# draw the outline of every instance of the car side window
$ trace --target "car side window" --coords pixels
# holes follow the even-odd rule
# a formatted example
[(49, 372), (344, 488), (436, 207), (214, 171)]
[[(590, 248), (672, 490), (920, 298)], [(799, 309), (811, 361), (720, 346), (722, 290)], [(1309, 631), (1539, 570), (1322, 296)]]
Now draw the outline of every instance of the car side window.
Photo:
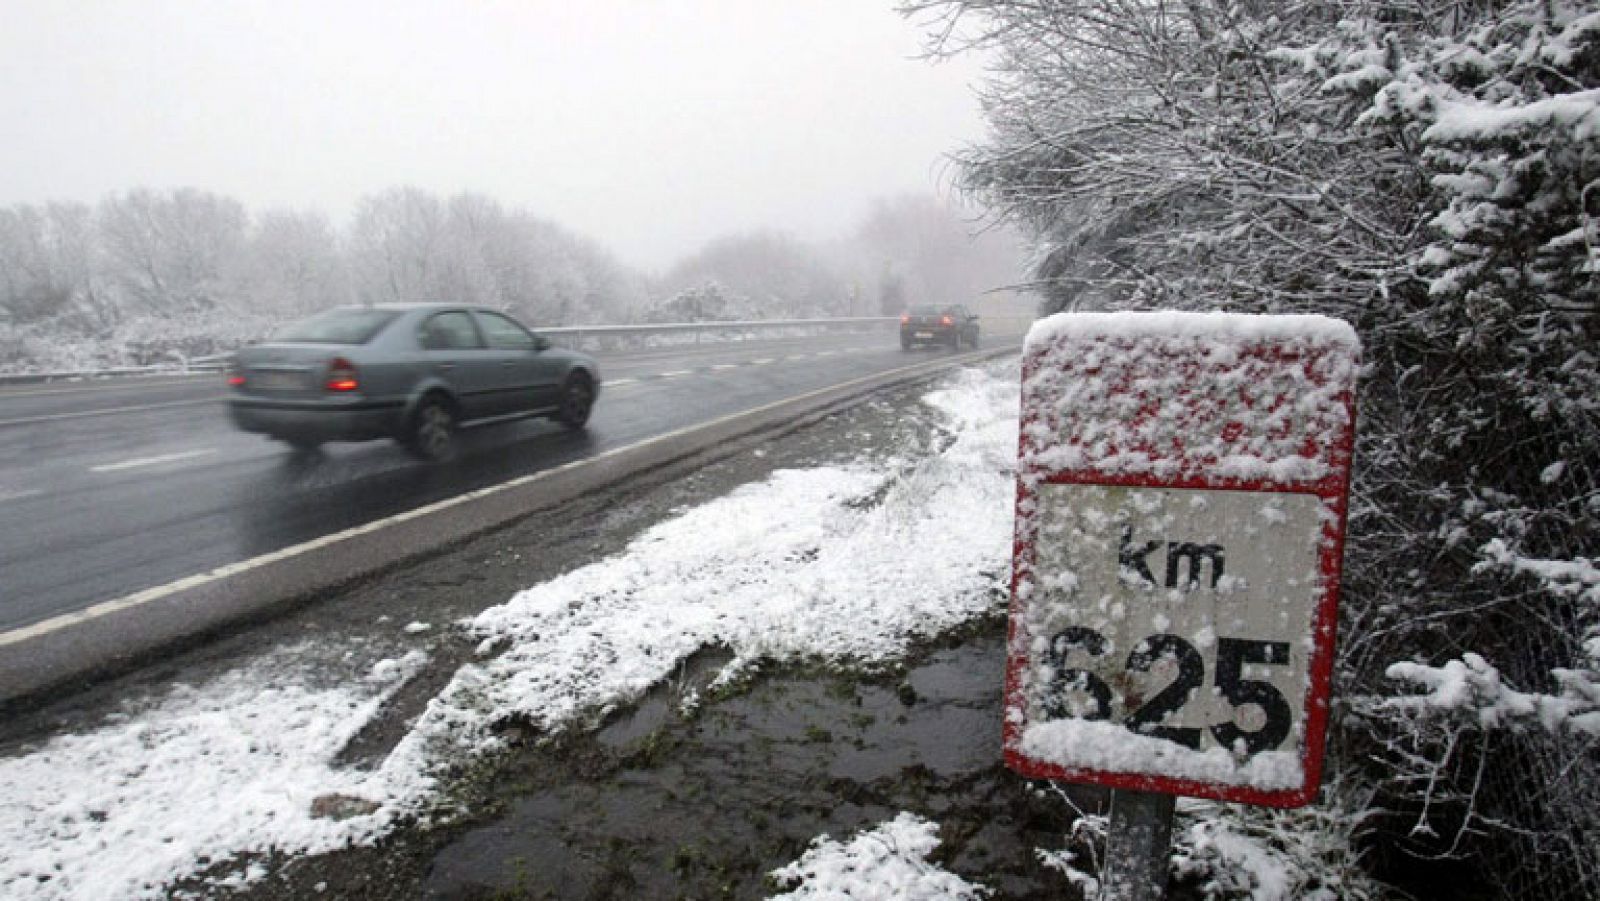
[(436, 314), (425, 320), (419, 330), (419, 343), (425, 350), (481, 349), (483, 344), (472, 318), (465, 312), (456, 311)]
[(537, 346), (534, 336), (518, 323), (506, 316), (494, 312), (479, 311), (477, 315), (482, 325), (488, 345), (491, 349), (509, 350), (532, 350)]

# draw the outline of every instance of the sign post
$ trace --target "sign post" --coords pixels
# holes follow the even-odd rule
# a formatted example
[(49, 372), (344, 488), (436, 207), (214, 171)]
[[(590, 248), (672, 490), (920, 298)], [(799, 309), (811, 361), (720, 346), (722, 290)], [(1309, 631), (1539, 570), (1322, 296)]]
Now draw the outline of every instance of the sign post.
[[(1004, 746), (1008, 766), (1029, 777), (1105, 785), (1114, 789), (1112, 844), (1125, 840), (1117, 824), (1147, 826), (1162, 806), (1130, 794), (1184, 795), (1282, 807), (1309, 804), (1320, 784), (1354, 423), (1353, 398), (1360, 345), (1348, 324), (1323, 317), (1177, 313), (1062, 314), (1036, 323), (1025, 346)], [(1171, 803), (1149, 836), (1161, 842), (1153, 868), (1164, 885)], [(1113, 851), (1108, 885), (1150, 881)]]

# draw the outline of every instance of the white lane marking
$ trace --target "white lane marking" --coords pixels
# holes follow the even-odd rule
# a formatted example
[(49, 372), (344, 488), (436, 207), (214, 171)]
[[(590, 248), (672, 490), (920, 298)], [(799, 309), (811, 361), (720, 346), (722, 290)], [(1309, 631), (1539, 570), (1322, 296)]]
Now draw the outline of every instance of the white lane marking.
[(740, 368), (740, 364), (719, 364), (711, 367), (712, 371), (722, 371)]
[(934, 371), (955, 362), (981, 359), (1000, 353), (991, 349), (933, 361), (923, 362), (875, 373), (680, 429), (587, 458), (452, 497), (388, 517), (242, 561), (51, 618), (26, 627), (0, 633), (0, 648), (22, 642), (126, 609), (133, 608), (294, 557), (411, 520), (546, 479), (583, 466), (595, 465), (612, 458), (683, 437), (697, 431), (713, 429), (746, 417), (756, 416), (788, 405), (874, 381), (920, 370)]
[(133, 406), (100, 409), (87, 411), (4, 420), (0, 420), (0, 426), (27, 425), (105, 415), (206, 404), (217, 404), (222, 402), (222, 398), (199, 399)]
[(776, 362), (774, 358), (760, 358), (749, 361), (749, 365), (755, 366), (766, 365)]
[(693, 370), (678, 370), (660, 373), (657, 377), (661, 379), (668, 379), (691, 375), (693, 374)]
[(186, 460), (217, 453), (214, 447), (194, 450), (144, 458), (137, 458), (114, 463), (90, 467), (91, 472), (102, 473), (113, 472)]
[(799, 354), (795, 355), (789, 355), (783, 358), (788, 361), (801, 361), (809, 359), (812, 356), (808, 354)]
[(45, 493), (41, 490), (34, 489), (20, 490), (9, 490), (4, 488), (0, 488), (0, 502), (16, 500), (37, 496)]
[(602, 388), (610, 388), (623, 387), (636, 384), (640, 381), (636, 378), (622, 378), (618, 379), (608, 380), (602, 384)]
[(815, 352), (815, 356), (820, 357), (830, 356), (835, 354), (840, 351), (828, 350)]

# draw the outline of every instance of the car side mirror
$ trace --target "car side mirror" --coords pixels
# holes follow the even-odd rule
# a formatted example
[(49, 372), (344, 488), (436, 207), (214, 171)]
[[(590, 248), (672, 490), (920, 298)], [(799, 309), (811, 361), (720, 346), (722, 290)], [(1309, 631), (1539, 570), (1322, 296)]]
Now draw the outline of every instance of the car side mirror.
[(541, 335), (535, 335), (534, 340), (533, 349), (536, 353), (545, 351), (550, 349), (552, 345), (548, 339)]

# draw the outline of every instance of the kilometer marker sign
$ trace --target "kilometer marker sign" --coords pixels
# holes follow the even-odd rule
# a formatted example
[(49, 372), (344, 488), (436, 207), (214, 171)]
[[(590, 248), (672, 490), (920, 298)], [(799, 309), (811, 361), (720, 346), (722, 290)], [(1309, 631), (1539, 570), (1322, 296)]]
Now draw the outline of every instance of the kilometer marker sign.
[(1177, 313), (1065, 314), (1037, 322), (1025, 344), (1004, 745), (1007, 765), (1030, 777), (1284, 807), (1309, 804), (1320, 783), (1354, 428), (1353, 398), (1360, 343), (1347, 323), (1323, 317)]

